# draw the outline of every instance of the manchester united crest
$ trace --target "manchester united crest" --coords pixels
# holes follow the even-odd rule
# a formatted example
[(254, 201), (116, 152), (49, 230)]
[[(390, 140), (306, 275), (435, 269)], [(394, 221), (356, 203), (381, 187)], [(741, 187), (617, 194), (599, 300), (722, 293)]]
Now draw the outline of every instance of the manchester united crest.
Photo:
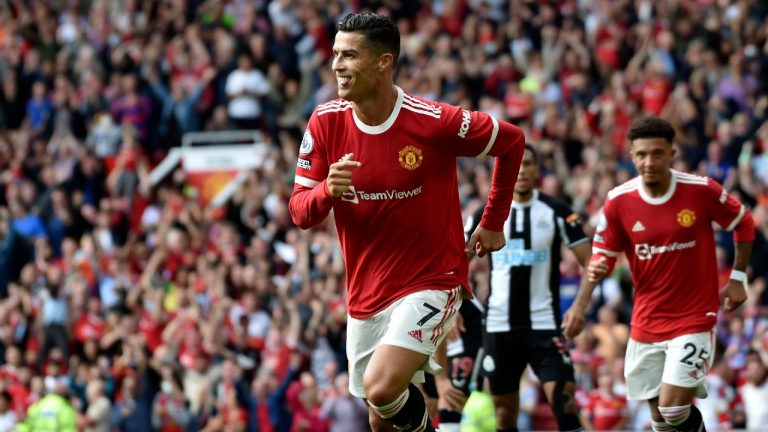
[(422, 150), (416, 147), (409, 145), (400, 150), (398, 155), (398, 159), (402, 167), (409, 170), (414, 170), (420, 166), (423, 159)]
[(686, 228), (691, 227), (695, 223), (696, 217), (695, 213), (691, 210), (688, 209), (684, 209), (677, 214), (677, 222), (682, 226)]

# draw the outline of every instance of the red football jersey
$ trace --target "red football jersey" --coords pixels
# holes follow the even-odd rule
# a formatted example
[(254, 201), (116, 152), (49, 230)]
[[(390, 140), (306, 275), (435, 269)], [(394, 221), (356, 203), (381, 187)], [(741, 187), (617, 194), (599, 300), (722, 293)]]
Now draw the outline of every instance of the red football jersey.
[(599, 390), (595, 390), (590, 393), (588, 401), (584, 408), (591, 414), (592, 420), (592, 428), (595, 430), (613, 430), (626, 415), (627, 407), (627, 399), (621, 396), (609, 395), (602, 395)]
[(624, 251), (629, 261), (634, 289), (634, 304), (631, 326), (631, 338), (641, 342), (656, 342), (671, 339), (680, 335), (706, 331), (714, 326), (719, 305), (719, 291), (712, 221), (730, 231), (737, 227), (735, 241), (753, 241), (754, 233), (752, 217), (739, 201), (727, 193), (721, 185), (710, 179), (672, 170), (671, 184), (667, 194), (654, 199), (644, 192), (639, 176), (610, 191), (600, 216), (592, 250), (613, 258)]
[[(311, 117), (300, 148), (290, 209), (294, 221), (304, 229), (322, 222), (332, 208), (347, 268), (349, 314), (357, 319), (371, 316), (403, 296), (422, 289), (450, 289), (458, 285), (470, 292), (456, 170), (457, 156), (498, 156), (489, 205), (481, 223), (487, 229), (501, 231), (509, 212), (514, 185), (524, 149), (524, 136), (519, 128), (496, 120), (485, 113), (467, 111), (455, 106), (427, 101), (410, 95), (398, 88), (398, 97), (391, 116), (380, 126), (368, 126), (357, 118), (351, 102), (339, 99), (318, 106)], [(335, 199), (328, 194), (325, 183), (330, 165), (350, 152), (362, 166), (353, 170), (351, 190)]]

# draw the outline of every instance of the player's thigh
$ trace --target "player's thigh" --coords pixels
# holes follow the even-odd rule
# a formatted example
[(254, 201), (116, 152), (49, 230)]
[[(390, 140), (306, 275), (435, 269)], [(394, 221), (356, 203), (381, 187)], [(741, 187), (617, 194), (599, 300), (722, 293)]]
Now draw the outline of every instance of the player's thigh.
[(683, 335), (669, 341), (666, 348), (666, 359), (661, 381), (664, 385), (660, 393), (659, 406), (675, 406), (689, 404), (694, 396), (701, 398), (706, 397), (707, 393), (705, 383), (707, 374), (712, 364), (714, 353), (715, 334), (714, 329), (709, 331)]
[(483, 349), (484, 353), (481, 365), (483, 374), (488, 380), (491, 396), (498, 396), (519, 392), (520, 378), (528, 363), (528, 356), (523, 332), (518, 330), (494, 333), (483, 332)]
[(384, 382), (393, 378), (399, 381), (402, 374), (415, 375), (412, 382), (423, 382), (423, 371), (435, 374), (440, 372), (440, 367), (433, 357), (438, 346), (445, 337), (447, 330), (453, 323), (462, 301), (460, 287), (449, 290), (424, 290), (411, 293), (396, 303), (389, 317), (388, 327), (380, 340), (367, 366), (367, 373)]
[(571, 358), (563, 337), (558, 330), (531, 330), (528, 337), (528, 347), (530, 354), (530, 363), (534, 372), (542, 384), (553, 383), (545, 385), (545, 390), (548, 401), (552, 402), (553, 393), (561, 394), (568, 383), (574, 383), (574, 371)]
[(636, 341), (630, 337), (625, 358), (625, 368), (624, 372), (627, 388), (627, 397), (631, 400), (648, 400), (658, 397), (660, 393), (662, 376), (664, 370), (665, 360), (665, 348), (663, 343), (645, 343)]
[(351, 394), (357, 397), (364, 398), (365, 394), (363, 383), (363, 378), (369, 362), (376, 348), (385, 335), (393, 307), (390, 307), (371, 317), (363, 319), (356, 319), (350, 316), (347, 317), (347, 331), (346, 350), (349, 368), (349, 389)]

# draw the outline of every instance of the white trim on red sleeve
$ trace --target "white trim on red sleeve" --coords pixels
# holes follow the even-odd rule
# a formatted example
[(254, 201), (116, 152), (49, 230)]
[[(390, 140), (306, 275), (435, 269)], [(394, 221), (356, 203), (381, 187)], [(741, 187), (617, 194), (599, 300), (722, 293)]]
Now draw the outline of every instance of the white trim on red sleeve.
[(499, 126), (498, 121), (494, 117), (490, 116), (493, 126), (492, 134), (487, 145), (483, 151), (476, 157), (481, 158), (486, 156), (492, 148), (495, 143), (498, 134)]
[(300, 176), (296, 176), (295, 179), (295, 183), (306, 187), (312, 188), (319, 184), (320, 184), (320, 182), (304, 177)]
[(736, 217), (726, 229), (726, 231), (732, 231), (738, 224), (742, 219), (746, 213), (745, 209), (746, 208), (742, 205), (741, 204), (739, 213)]
[(618, 252), (608, 250), (600, 248), (595, 247), (593, 246), (592, 250), (593, 254), (601, 253), (607, 256), (612, 257), (618, 257), (620, 253)]

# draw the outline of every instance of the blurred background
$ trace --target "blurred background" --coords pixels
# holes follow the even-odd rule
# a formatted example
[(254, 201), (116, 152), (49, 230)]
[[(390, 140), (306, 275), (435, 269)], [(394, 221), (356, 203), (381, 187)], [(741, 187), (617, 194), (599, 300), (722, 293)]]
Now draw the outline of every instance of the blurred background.
[[(627, 150), (626, 130), (637, 115), (658, 115), (671, 121), (677, 130), (675, 168), (714, 178), (752, 209), (758, 232), (749, 272), (749, 300), (740, 310), (719, 315), (716, 363), (708, 375), (710, 398), (697, 401), (710, 431), (768, 427), (768, 291), (768, 2), (757, 0), (388, 0), (379, 1), (287, 0), (0, 0), (0, 432), (11, 431), (32, 403), (49, 394), (65, 395), (82, 431), (366, 431), (368, 411), (346, 391), (344, 266), (332, 220), (309, 232), (294, 227), (287, 210), (300, 140), (313, 107), (336, 97), (336, 84), (329, 65), (336, 22), (348, 13), (369, 10), (390, 15), (400, 28), (403, 47), (395, 82), (411, 94), (486, 112), (520, 126), (542, 155), (541, 191), (567, 200), (585, 221), (589, 235), (607, 191), (635, 175)], [(647, 406), (626, 401), (622, 370), (633, 291), (625, 262), (596, 290), (588, 326), (572, 347), (582, 413), (595, 429), (650, 429)], [(195, 150), (237, 130), (257, 131), (249, 142), (260, 150), (251, 165), (243, 167), (229, 159), (203, 163), (203, 179), (193, 180), (192, 161), (177, 156), (184, 136), (199, 137)], [(459, 160), (460, 195), (466, 216), (483, 204), (490, 186), (493, 160)], [(551, 429), (555, 424), (530, 372), (521, 385), (520, 429)], [(580, 267), (567, 252), (561, 265), (563, 312), (575, 296)], [(720, 285), (728, 279), (733, 251), (732, 234), (717, 231)], [(479, 297), (487, 295), (487, 262), (474, 260), (470, 269)]]

